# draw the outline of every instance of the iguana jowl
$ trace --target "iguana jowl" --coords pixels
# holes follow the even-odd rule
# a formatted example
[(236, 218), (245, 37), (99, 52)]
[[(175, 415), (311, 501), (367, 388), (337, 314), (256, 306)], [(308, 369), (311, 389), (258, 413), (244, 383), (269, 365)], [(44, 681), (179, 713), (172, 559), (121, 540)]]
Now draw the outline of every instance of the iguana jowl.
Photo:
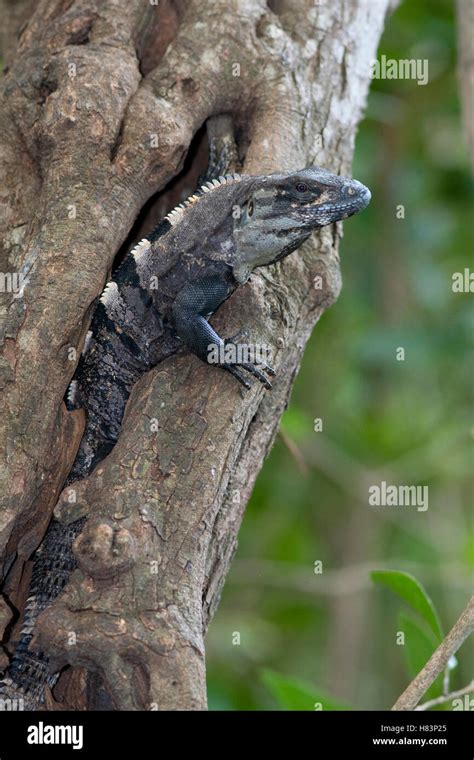
[[(356, 180), (342, 178), (316, 166), (299, 171), (261, 176), (225, 175), (206, 183), (189, 199), (169, 213), (157, 227), (131, 251), (106, 287), (96, 307), (80, 361), (68, 393), (68, 408), (85, 408), (88, 418), (79, 450), (67, 483), (86, 477), (114, 446), (118, 436), (126, 402), (132, 387), (141, 375), (184, 346), (207, 363), (210, 347), (226, 344), (208, 322), (208, 318), (247, 279), (255, 268), (275, 263), (299, 247), (315, 229), (346, 218), (365, 208), (370, 200), (370, 191)], [(0, 699), (24, 697), (26, 709), (33, 709), (43, 700), (45, 684), (54, 685), (57, 675), (48, 675), (46, 654), (28, 650), (37, 616), (60, 593), (75, 565), (71, 547), (74, 539), (82, 530), (84, 519), (65, 527), (53, 520), (35, 558), (29, 599), (26, 608), (22, 636), (0, 687)], [(274, 373), (269, 366), (225, 362), (219, 365), (249, 388), (248, 375), (253, 375), (267, 387), (271, 387), (268, 377)]]

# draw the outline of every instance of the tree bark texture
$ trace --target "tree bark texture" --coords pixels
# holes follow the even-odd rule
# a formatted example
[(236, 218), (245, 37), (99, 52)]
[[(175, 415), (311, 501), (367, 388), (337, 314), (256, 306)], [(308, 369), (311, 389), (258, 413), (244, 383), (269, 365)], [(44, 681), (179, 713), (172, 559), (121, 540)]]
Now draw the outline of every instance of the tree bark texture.
[(457, 0), (458, 35), (458, 47), (459, 51), (458, 70), (461, 103), (462, 103), (463, 124), (471, 165), (474, 169), (474, 122), (473, 118), (474, 110), (474, 6), (470, 0)]
[(213, 321), (221, 335), (230, 336), (246, 325), (254, 341), (273, 346), (277, 376), (271, 393), (256, 385), (244, 395), (235, 380), (187, 355), (174, 356), (143, 377), (131, 394), (118, 445), (86, 481), (59, 496), (82, 434), (83, 416), (65, 411), (63, 397), (81, 349), (95, 299), (100, 294), (120, 246), (148, 230), (199, 167), (199, 145), (188, 169), (185, 160), (191, 143), (209, 117), (223, 112), (233, 117), (246, 173), (261, 173), (319, 164), (335, 172), (349, 173), (355, 134), (368, 91), (371, 65), (390, 5), (390, 0), (315, 0), (159, 0), (43, 0), (14, 4), (3, 0), (5, 73), (3, 80), (1, 119), (2, 272), (23, 274), (21, 291), (2, 295), (0, 376), (1, 391), (0, 546), (9, 604), (20, 608), (28, 576), (28, 558), (40, 541), (53, 509), (65, 522), (86, 513), (91, 516), (75, 547), (79, 566), (65, 592), (39, 620), (38, 640), (54, 657), (55, 665), (76, 665), (66, 698), (74, 708), (95, 708), (86, 681), (99, 680), (115, 709), (206, 709), (204, 633), (214, 612), (235, 549), (240, 521), (263, 459), (271, 447), (309, 336), (321, 314), (336, 299), (340, 284), (337, 248), (342, 226), (327, 228), (282, 263), (256, 273), (219, 311)]

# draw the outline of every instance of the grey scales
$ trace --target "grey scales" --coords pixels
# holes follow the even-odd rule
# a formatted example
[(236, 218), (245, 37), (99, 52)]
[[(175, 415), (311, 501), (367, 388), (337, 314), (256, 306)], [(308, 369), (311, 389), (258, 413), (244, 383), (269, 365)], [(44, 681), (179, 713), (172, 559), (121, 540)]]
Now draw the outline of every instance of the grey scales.
[[(336, 175), (315, 165), (300, 170), (257, 176), (233, 173), (213, 176), (185, 201), (170, 212), (153, 231), (130, 251), (105, 288), (96, 306), (80, 360), (68, 391), (66, 403), (69, 409), (83, 408), (86, 413), (86, 426), (74, 464), (66, 484), (86, 477), (111, 450), (118, 438), (126, 402), (133, 386), (141, 375), (184, 347), (208, 364), (210, 348), (224, 347), (230, 342), (216, 333), (208, 319), (239, 286), (247, 281), (254, 269), (274, 264), (300, 247), (314, 230), (349, 217), (364, 209), (370, 201), (370, 191), (358, 181)], [(85, 518), (66, 527), (53, 519), (42, 543), (34, 556), (33, 572), (20, 640), (0, 683), (0, 700), (21, 699), (25, 709), (34, 710), (44, 701), (45, 685), (52, 687), (59, 675), (48, 671), (48, 654), (29, 649), (37, 617), (61, 592), (75, 566), (72, 544), (83, 528)], [(265, 364), (235, 363), (224, 358), (216, 367), (231, 374), (247, 389), (252, 377), (270, 389), (273, 369)]]

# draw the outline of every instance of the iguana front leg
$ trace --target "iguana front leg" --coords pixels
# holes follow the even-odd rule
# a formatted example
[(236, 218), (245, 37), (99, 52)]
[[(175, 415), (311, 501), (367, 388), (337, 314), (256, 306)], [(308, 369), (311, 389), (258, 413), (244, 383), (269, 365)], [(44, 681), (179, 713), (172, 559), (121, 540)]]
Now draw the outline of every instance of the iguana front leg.
[[(173, 323), (179, 336), (190, 350), (203, 361), (226, 370), (236, 377), (243, 386), (249, 389), (251, 385), (239, 369), (244, 370), (258, 379), (266, 388), (271, 389), (271, 384), (265, 374), (274, 375), (274, 370), (265, 363), (261, 362), (262, 371), (251, 363), (235, 361), (229, 361), (225, 356), (225, 347), (232, 343), (235, 348), (238, 357), (239, 344), (234, 344), (233, 339), (227, 340), (220, 337), (205, 318), (212, 314), (230, 294), (233, 289), (225, 280), (217, 276), (203, 278), (187, 283), (177, 296), (173, 304), (172, 311)], [(211, 348), (222, 349), (217, 353), (224, 358), (216, 362), (210, 361)]]

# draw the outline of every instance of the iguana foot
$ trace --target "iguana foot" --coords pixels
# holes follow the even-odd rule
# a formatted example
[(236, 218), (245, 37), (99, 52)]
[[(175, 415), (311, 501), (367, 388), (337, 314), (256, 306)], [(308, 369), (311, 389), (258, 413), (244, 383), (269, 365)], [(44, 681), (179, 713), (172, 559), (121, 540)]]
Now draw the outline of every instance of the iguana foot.
[(248, 363), (237, 364), (224, 363), (219, 366), (232, 374), (246, 389), (250, 389), (252, 386), (241, 371), (241, 369), (244, 370), (253, 376), (263, 384), (266, 389), (271, 390), (272, 388), (272, 384), (264, 373), (266, 373), (271, 376), (275, 376), (275, 371), (269, 366), (265, 364), (261, 363), (262, 371), (255, 365)]

